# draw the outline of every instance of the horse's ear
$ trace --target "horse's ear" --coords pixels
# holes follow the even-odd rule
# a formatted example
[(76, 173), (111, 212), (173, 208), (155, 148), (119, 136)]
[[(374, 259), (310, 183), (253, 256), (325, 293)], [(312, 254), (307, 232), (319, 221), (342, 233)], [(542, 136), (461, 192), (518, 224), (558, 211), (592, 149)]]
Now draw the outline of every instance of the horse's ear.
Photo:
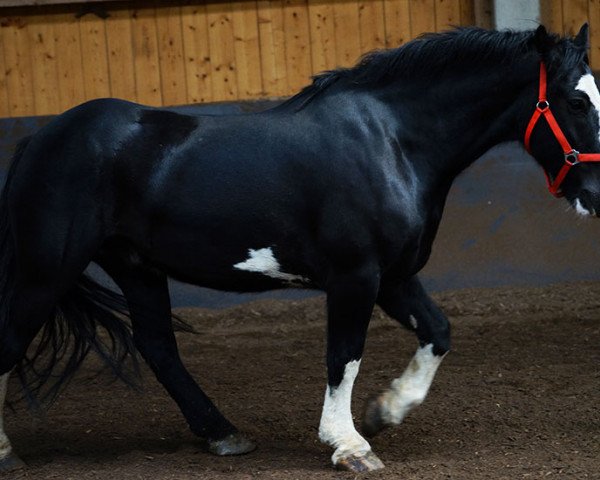
[(579, 32), (574, 39), (574, 44), (578, 47), (586, 49), (589, 48), (589, 26), (587, 22), (582, 25), (582, 26)]
[(539, 53), (543, 55), (547, 53), (554, 44), (553, 38), (549, 35), (546, 29), (543, 25), (539, 25), (535, 32), (534, 37), (534, 43)]

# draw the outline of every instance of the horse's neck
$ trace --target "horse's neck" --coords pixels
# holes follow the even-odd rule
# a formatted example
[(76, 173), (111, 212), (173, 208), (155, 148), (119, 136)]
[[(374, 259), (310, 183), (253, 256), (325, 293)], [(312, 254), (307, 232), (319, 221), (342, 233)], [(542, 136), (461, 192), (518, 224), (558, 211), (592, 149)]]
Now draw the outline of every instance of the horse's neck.
[(532, 112), (536, 94), (537, 79), (534, 61), (526, 67), (491, 71), (483, 75), (466, 75), (443, 78), (423, 90), (423, 95), (407, 99), (401, 95), (396, 95), (397, 106), (391, 105), (393, 110), (397, 108), (403, 117), (398, 133), (398, 143), (405, 146), (406, 157), (420, 164), (424, 163), (447, 179), (458, 174), (493, 146), (506, 141), (521, 139), (524, 132), (520, 132), (530, 100)]

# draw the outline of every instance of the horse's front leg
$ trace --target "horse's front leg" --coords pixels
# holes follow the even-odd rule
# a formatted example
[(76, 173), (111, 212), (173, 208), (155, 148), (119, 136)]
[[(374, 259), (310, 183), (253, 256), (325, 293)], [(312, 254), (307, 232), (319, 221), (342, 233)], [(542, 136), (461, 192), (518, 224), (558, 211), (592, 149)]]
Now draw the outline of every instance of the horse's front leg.
[(351, 411), (351, 398), (353, 385), (359, 369), (368, 325), (376, 299), (379, 282), (379, 276), (376, 269), (366, 269), (360, 272), (333, 275), (328, 283), (327, 292), (328, 325), (327, 348), (328, 383), (319, 430), (319, 436), (322, 441), (335, 449), (332, 458), (334, 465), (338, 468), (358, 472), (375, 470), (383, 468), (383, 464), (373, 453), (369, 444), (355, 429)]
[(361, 429), (366, 436), (372, 436), (387, 426), (400, 424), (409, 412), (424, 401), (428, 392), (436, 372), (443, 358), (450, 348), (450, 327), (447, 318), (425, 292), (416, 275), (404, 283), (389, 283), (382, 280), (377, 302), (387, 314), (408, 328), (416, 332), (420, 346), (406, 369), (401, 376), (392, 381), (390, 388), (368, 402)]

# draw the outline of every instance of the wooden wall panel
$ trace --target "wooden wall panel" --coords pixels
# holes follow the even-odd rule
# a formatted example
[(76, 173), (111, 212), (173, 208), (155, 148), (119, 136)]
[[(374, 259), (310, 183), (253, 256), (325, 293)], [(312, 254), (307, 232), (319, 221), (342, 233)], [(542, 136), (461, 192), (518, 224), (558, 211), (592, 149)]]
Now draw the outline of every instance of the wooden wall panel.
[(336, 66), (346, 66), (353, 65), (359, 58), (361, 53), (360, 44), (360, 27), (358, 5), (356, 1), (340, 0), (334, 0), (333, 5), (336, 52)]
[(309, 17), (307, 4), (305, 0), (284, 0), (283, 11), (285, 40), (286, 44), (286, 65), (288, 89), (290, 93), (297, 91), (307, 84), (312, 71), (311, 69)]
[(583, 23), (588, 22), (590, 26), (590, 61), (592, 69), (596, 71), (600, 70), (600, 0), (541, 0), (541, 17), (542, 22), (547, 28), (553, 32), (568, 35), (573, 35), (578, 32)]
[(238, 98), (242, 99), (255, 98), (259, 97), (263, 94), (261, 64), (260, 61), (260, 44), (259, 40), (257, 6), (256, 1), (243, 0), (241, 1), (232, 2), (232, 13), (236, 70), (238, 94)]
[[(60, 112), (82, 103), (86, 99), (84, 87), (84, 82), (82, 56), (79, 25), (79, 20), (75, 17), (66, 13), (59, 13), (53, 16), (55, 49), (57, 64), (57, 88), (59, 108)], [(112, 91), (113, 95), (119, 96)]]
[(162, 105), (160, 66), (158, 50), (158, 44), (156, 28), (156, 19), (154, 6), (132, 10), (131, 18), (133, 60), (134, 69), (136, 73), (135, 78), (135, 83), (137, 95), (137, 101), (151, 105)]
[(287, 71), (285, 57), (285, 39), (283, 9), (282, 0), (258, 0), (257, 5), (258, 15), (257, 19), (259, 30), (261, 65), (264, 95), (273, 97), (282, 96), (288, 94), (287, 77)]
[(32, 80), (34, 88), (34, 99), (35, 111), (42, 115), (54, 113), (59, 110), (59, 98), (56, 91), (58, 80), (56, 53), (54, 38), (54, 26), (52, 21), (48, 21), (46, 8), (38, 10), (36, 15), (30, 16), (28, 24), (26, 28), (28, 33), (31, 62), (33, 67), (32, 72)]
[(600, 69), (600, 0), (590, 0), (589, 5), (590, 38), (590, 61), (593, 68)]
[(190, 104), (213, 101), (211, 78), (211, 64), (206, 6), (201, 4), (182, 5), (181, 14), (184, 54), (184, 60), (186, 76), (187, 100)]
[(360, 54), (364, 54), (370, 51), (385, 48), (385, 33), (384, 10), (383, 0), (359, 0), (358, 4), (359, 14)]
[(85, 97), (89, 99), (94, 98), (111, 97), (106, 34), (105, 21), (94, 15), (86, 15), (81, 18), (80, 24), (81, 51), (83, 62), (83, 76)]
[(309, 21), (310, 31), (310, 41), (312, 68), (312, 73), (317, 73), (333, 67), (337, 64), (336, 53), (334, 6), (327, 0), (308, 0)]
[(156, 9), (156, 26), (158, 41), (159, 64), (160, 68), (162, 93), (162, 104), (167, 106), (174, 105), (179, 105), (187, 103), (187, 94), (182, 27), (181, 10), (180, 6), (170, 6)]
[(37, 113), (35, 108), (32, 57), (29, 45), (29, 38), (26, 20), (19, 11), (10, 11), (9, 15), (2, 22), (5, 26), (0, 29), (2, 36), (3, 49), (5, 57), (5, 73), (8, 96), (10, 116), (17, 116), (32, 115)]
[(207, 9), (209, 44), (211, 55), (213, 100), (233, 100), (238, 98), (237, 84), (236, 79), (236, 72), (232, 17), (232, 10), (230, 2), (220, 2), (216, 3), (207, 3)]
[[(423, 32), (444, 29), (450, 25), (473, 24), (492, 0), (141, 0), (137, 2), (113, 2), (97, 3), (93, 11), (79, 5), (0, 8), (0, 116), (13, 116), (57, 113), (89, 99), (112, 96), (151, 105), (171, 105), (291, 95), (307, 84), (311, 76), (324, 70), (355, 64), (362, 54), (375, 49), (398, 46)], [(561, 27), (563, 10), (575, 4), (582, 13), (580, 0), (564, 0), (568, 6), (552, 10), (560, 13)], [(600, 11), (592, 22), (593, 36), (600, 32)], [(590, 1), (598, 12), (597, 0)]]
[(410, 0), (384, 0), (384, 23), (386, 35), (386, 48), (394, 48), (406, 42), (412, 38), (410, 15)]
[[(6, 75), (7, 70), (3, 48), (0, 48), (0, 114), (0, 118), (7, 117), (10, 115), (8, 100), (7, 80)], [(2, 34), (0, 30), (0, 47), (2, 46)]]

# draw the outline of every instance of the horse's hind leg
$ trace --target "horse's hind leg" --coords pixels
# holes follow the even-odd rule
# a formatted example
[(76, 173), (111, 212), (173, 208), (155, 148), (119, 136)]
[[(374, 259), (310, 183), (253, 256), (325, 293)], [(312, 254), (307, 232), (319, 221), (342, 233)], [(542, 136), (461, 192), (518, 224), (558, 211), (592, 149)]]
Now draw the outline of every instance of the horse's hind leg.
[(403, 284), (388, 284), (382, 282), (377, 302), (387, 314), (408, 328), (416, 332), (420, 346), (403, 374), (392, 382), (391, 387), (382, 394), (368, 402), (363, 419), (362, 430), (365, 435), (373, 436), (386, 426), (398, 425), (413, 408), (421, 404), (425, 399), (438, 368), (444, 356), (450, 350), (450, 326), (446, 317), (425, 292), (416, 276)]
[(14, 454), (9, 440), (4, 431), (3, 412), (8, 383), (9, 373), (6, 373), (0, 376), (0, 473), (10, 471), (24, 467), (26, 465)]
[(104, 254), (97, 262), (114, 280), (123, 292), (129, 304), (135, 345), (158, 379), (178, 405), (189, 425), (193, 433), (206, 440), (210, 452), (219, 455), (232, 455), (248, 453), (254, 449), (255, 445), (247, 439), (221, 414), (213, 403), (197, 384), (184, 366), (180, 358), (173, 330), (167, 279), (164, 274), (140, 265), (134, 265), (121, 258)]

